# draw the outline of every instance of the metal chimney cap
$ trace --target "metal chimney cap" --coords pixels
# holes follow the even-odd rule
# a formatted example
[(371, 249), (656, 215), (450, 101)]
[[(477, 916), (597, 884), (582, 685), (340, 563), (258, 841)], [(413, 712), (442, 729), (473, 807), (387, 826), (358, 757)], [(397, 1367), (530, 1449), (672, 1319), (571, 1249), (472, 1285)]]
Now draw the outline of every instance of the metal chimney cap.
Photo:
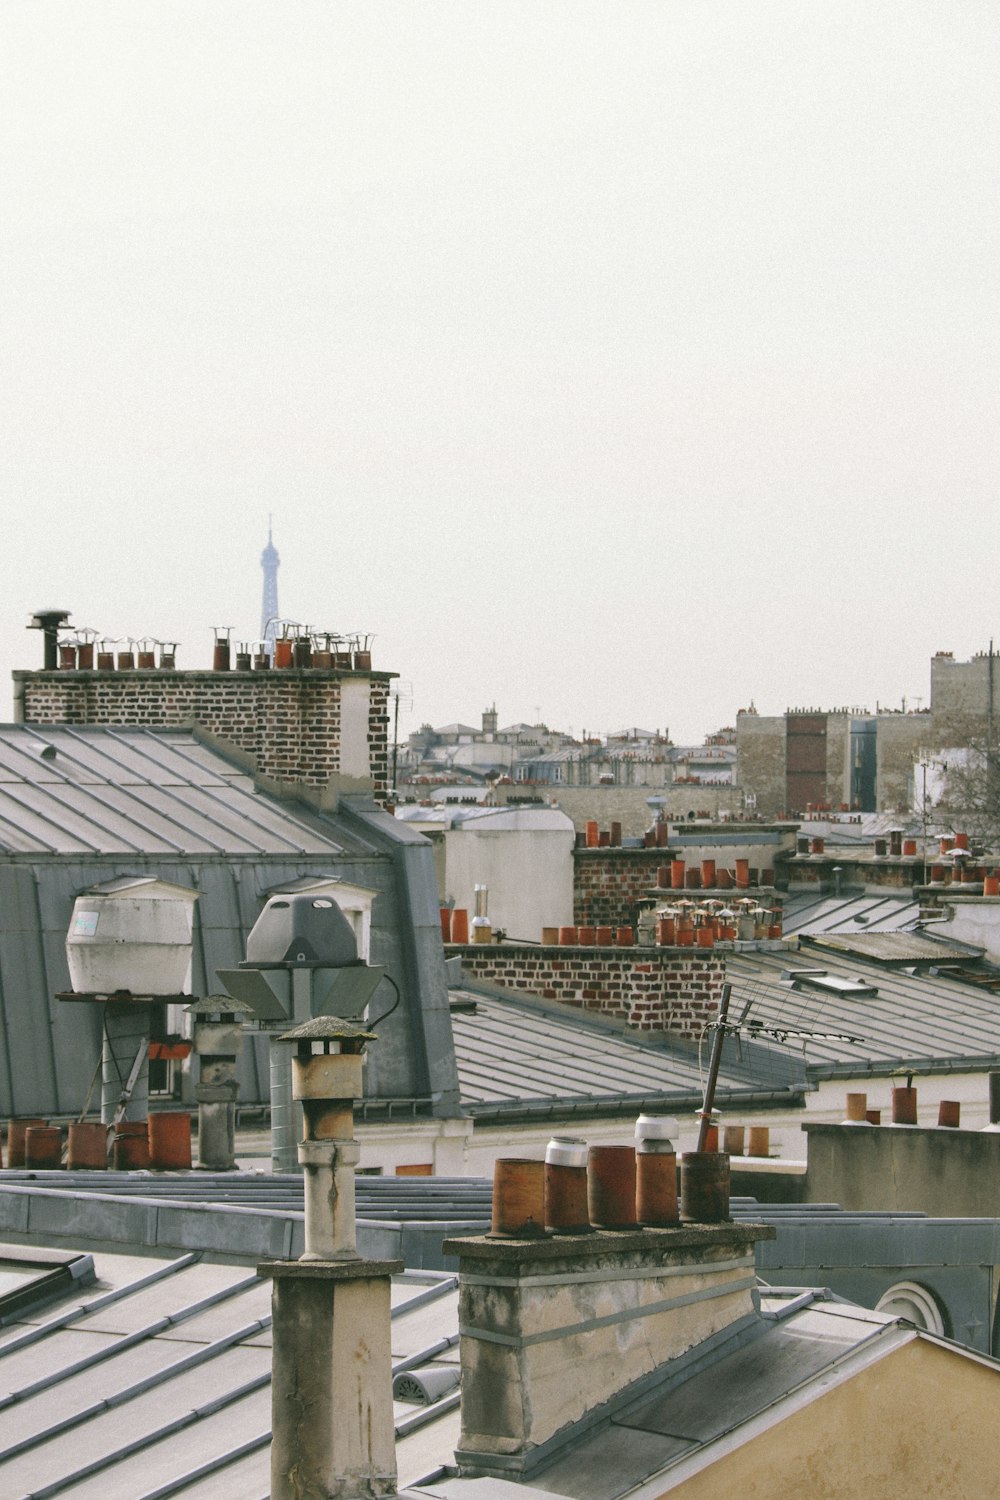
[(317, 1017), (275, 1037), (276, 1042), (294, 1043), (300, 1041), (351, 1040), (376, 1040), (378, 1035), (363, 1026), (336, 1016), (329, 1015)]
[(42, 609), (34, 612), (31, 622), (27, 628), (44, 629), (63, 624), (69, 620), (71, 612), (66, 610), (56, 609)]
[(186, 1013), (195, 1016), (224, 1013), (236, 1016), (255, 1017), (256, 1013), (253, 1008), (245, 1002), (227, 994), (220, 994), (200, 998), (184, 1008)]

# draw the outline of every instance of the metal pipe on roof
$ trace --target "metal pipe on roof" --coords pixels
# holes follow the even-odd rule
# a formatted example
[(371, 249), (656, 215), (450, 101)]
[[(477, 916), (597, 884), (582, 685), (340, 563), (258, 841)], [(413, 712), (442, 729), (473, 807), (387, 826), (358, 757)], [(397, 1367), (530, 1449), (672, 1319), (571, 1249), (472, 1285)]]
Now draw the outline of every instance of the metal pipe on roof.
[(44, 640), (44, 652), (43, 671), (55, 671), (58, 663), (58, 628), (69, 620), (69, 611), (50, 609), (36, 611), (27, 629), (41, 629)]

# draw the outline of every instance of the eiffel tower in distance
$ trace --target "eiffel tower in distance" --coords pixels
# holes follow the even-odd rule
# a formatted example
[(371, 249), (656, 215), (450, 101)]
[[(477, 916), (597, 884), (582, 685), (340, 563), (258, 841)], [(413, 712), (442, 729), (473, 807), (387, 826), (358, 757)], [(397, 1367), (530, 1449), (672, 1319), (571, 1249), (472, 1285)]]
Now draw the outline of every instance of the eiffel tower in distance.
[(280, 560), (279, 554), (272, 541), (272, 517), (269, 513), (268, 524), (268, 539), (267, 544), (261, 555), (261, 565), (264, 577), (263, 584), (260, 640), (265, 643), (268, 655), (273, 662), (275, 640), (278, 616), (278, 600), (277, 577)]

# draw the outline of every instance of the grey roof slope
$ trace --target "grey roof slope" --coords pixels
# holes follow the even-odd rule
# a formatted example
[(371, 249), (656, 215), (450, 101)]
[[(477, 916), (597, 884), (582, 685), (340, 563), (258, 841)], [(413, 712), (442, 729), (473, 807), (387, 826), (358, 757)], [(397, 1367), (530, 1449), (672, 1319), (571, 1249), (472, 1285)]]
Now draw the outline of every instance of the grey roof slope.
[[(777, 1056), (803, 1056), (809, 1079), (887, 1075), (910, 1070), (917, 1072), (975, 1071), (997, 1065), (1000, 1054), (1000, 998), (948, 974), (933, 963), (911, 964), (911, 971), (803, 938), (797, 950), (738, 952), (727, 957), (727, 974), (734, 987), (729, 1017), (741, 1022), (744, 1036), (753, 1035), (754, 1024), (761, 1028), (756, 1037), (761, 1047)], [(859, 980), (873, 994), (840, 994), (782, 976), (811, 969), (830, 976), (834, 981)], [(950, 944), (940, 946), (940, 965), (953, 960)], [(732, 1039), (726, 1043), (725, 1056), (736, 1055)], [(838, 1034), (858, 1037), (856, 1043), (838, 1039)]]
[[(0, 1465), (0, 1494), (75, 1500), (265, 1500), (269, 1489), (270, 1381), (270, 1292), (248, 1265), (195, 1253), (138, 1256), (128, 1243), (126, 1220), (105, 1209), (105, 1234), (122, 1251), (94, 1250), (98, 1279), (0, 1329)], [(716, 1445), (759, 1416), (798, 1412), (827, 1389), (829, 1378), (867, 1365), (919, 1337), (908, 1325), (799, 1286), (761, 1289), (761, 1316), (751, 1315), (658, 1370), (584, 1420), (551, 1449), (522, 1492), (550, 1491), (588, 1500), (609, 1500), (657, 1475), (658, 1492), (714, 1456)], [(393, 1281), (391, 1346), (394, 1370), (458, 1369), (458, 1289), (452, 1275), (407, 1271)], [(400, 1490), (427, 1481), (420, 1494), (450, 1500), (477, 1496), (476, 1483), (450, 1477), (460, 1425), (457, 1388), (425, 1407), (394, 1403)], [(215, 1206), (220, 1246), (245, 1242), (240, 1211), (224, 1204)], [(74, 1210), (62, 1205), (64, 1234), (74, 1233)], [(419, 1196), (437, 1183), (397, 1185)], [(0, 1248), (0, 1261), (18, 1256), (14, 1246)], [(160, 1191), (178, 1191), (178, 1183), (161, 1179)], [(0, 1207), (14, 1188), (0, 1184)], [(24, 1188), (42, 1202), (44, 1188)]]
[[(219, 992), (218, 969), (234, 967), (245, 958), (246, 939), (268, 894), (309, 878), (343, 881), (377, 893), (371, 924), (371, 961), (386, 964), (408, 1002), (387, 1019), (367, 1080), (373, 1099), (404, 1099), (425, 1110), (448, 1112), (456, 1099), (431, 848), (422, 837), (360, 797), (343, 795), (335, 813), (257, 790), (241, 766), (190, 731), (179, 729), (0, 725), (0, 1114), (78, 1113), (86, 1097), (101, 1049), (101, 1017), (96, 1007), (60, 1004), (52, 997), (70, 988), (64, 945), (75, 896), (117, 877), (149, 875), (199, 891), (193, 918), (192, 991), (200, 996)], [(255, 1037), (244, 1047), (239, 1066), (243, 1102), (267, 1100), (267, 1039)]]
[(0, 849), (10, 856), (121, 854), (166, 855), (329, 855), (364, 848), (300, 808), (255, 790), (252, 777), (200, 741), (193, 731), (170, 729), (0, 725)]
[[(549, 1002), (528, 994), (475, 982), (450, 991), (453, 1031), (463, 1108), (476, 1117), (542, 1116), (556, 1118), (625, 1110), (636, 1112), (645, 1105), (677, 1108), (701, 1104), (708, 1053), (674, 1038), (643, 1036), (606, 1017)], [(746, 1102), (766, 1091), (772, 1101), (790, 1104), (805, 1085), (804, 1072), (796, 1057), (761, 1057), (753, 1069), (747, 1047), (742, 1060), (732, 1057), (720, 1075), (718, 1096)]]
[(785, 896), (782, 915), (783, 930), (786, 936), (827, 932), (860, 932), (870, 928), (883, 932), (913, 929), (919, 918), (919, 903), (909, 894), (903, 895), (892, 893), (842, 896), (838, 897), (813, 893), (795, 892)]
[[(72, 1500), (145, 1500), (174, 1493), (191, 1500), (264, 1500), (269, 1490), (270, 1395), (270, 1287), (245, 1266), (211, 1262), (193, 1253), (166, 1260), (96, 1253), (97, 1284), (0, 1331), (0, 1381), (8, 1395), (0, 1413), (0, 1493), (10, 1497), (58, 1494)], [(394, 1366), (457, 1365), (457, 1286), (452, 1275), (406, 1272), (394, 1279), (392, 1294), (392, 1354)], [(438, 1466), (429, 1449), (426, 1418), (433, 1422), (433, 1455), (453, 1449), (458, 1437), (457, 1395), (426, 1410), (394, 1402), (400, 1483), (412, 1484)]]

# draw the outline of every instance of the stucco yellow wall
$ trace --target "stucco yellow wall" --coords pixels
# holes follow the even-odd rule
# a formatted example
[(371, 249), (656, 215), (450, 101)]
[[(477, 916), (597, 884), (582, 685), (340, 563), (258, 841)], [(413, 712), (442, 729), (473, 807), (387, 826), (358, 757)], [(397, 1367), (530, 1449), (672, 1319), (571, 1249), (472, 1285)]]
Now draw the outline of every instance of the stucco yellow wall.
[(663, 1490), (673, 1500), (716, 1500), (730, 1496), (745, 1500), (912, 1500), (916, 1497), (978, 1499), (999, 1493), (995, 1424), (1000, 1401), (1000, 1372), (922, 1339), (915, 1339), (695, 1475)]

